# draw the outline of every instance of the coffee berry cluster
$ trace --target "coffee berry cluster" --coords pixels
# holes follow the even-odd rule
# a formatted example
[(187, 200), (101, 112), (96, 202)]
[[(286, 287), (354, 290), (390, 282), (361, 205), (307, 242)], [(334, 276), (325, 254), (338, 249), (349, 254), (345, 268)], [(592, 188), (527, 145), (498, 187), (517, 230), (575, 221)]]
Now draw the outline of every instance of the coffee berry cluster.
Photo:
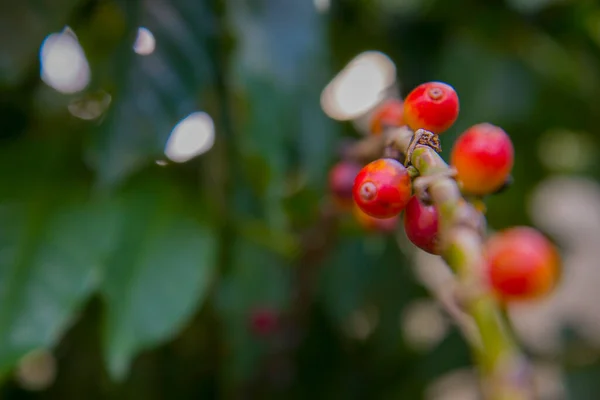
[[(382, 157), (364, 165), (352, 160), (339, 161), (330, 171), (329, 180), (332, 197), (338, 206), (347, 210), (351, 209), (358, 223), (366, 229), (390, 233), (399, 225), (399, 217), (403, 214), (403, 226), (407, 237), (414, 245), (431, 254), (440, 255), (440, 212), (430, 200), (426, 192), (419, 192), (413, 189), (414, 173), (396, 158)], [(559, 272), (560, 259), (554, 246), (543, 234), (532, 228), (521, 226), (507, 229), (493, 234), (485, 241), (483, 252), (485, 259), (485, 275), (491, 289), (503, 302), (538, 298), (549, 293), (555, 287)], [(464, 131), (455, 142), (450, 155), (451, 170), (461, 192), (469, 199), (481, 199), (485, 196), (492, 195), (505, 188), (510, 180), (514, 161), (514, 148), (509, 135), (501, 128), (490, 123), (478, 123)], [(459, 113), (459, 98), (453, 87), (443, 82), (428, 82), (415, 87), (403, 100), (396, 98), (386, 100), (373, 111), (369, 126), (371, 135), (381, 135), (388, 129), (406, 126), (414, 132), (424, 130), (434, 137), (447, 131), (457, 120)]]

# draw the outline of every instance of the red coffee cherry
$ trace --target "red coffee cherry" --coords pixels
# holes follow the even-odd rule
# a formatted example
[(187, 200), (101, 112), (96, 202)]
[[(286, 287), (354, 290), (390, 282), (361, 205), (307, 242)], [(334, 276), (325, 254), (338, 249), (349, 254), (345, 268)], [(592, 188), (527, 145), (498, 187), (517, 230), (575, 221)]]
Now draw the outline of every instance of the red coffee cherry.
[(406, 206), (410, 198), (412, 186), (410, 177), (408, 171), (401, 163), (394, 159), (388, 158), (384, 158), (372, 162), (368, 164), (360, 171), (355, 180), (353, 188), (353, 194), (356, 204), (360, 207), (362, 211), (371, 216), (377, 218), (390, 218), (400, 213)]
[(270, 308), (266, 307), (261, 307), (263, 308), (258, 308), (251, 311), (249, 324), (250, 329), (254, 335), (261, 337), (267, 336), (273, 333), (277, 328), (279, 323), (278, 319), (278, 315), (276, 311)]
[(481, 123), (473, 126), (460, 135), (455, 143), (451, 153), (451, 164), (457, 169), (457, 178), (465, 192), (476, 195), (483, 195), (492, 193), (502, 187), (508, 178), (512, 169), (514, 160), (514, 150), (510, 138), (505, 131), (498, 127), (488, 123)]
[(366, 231), (374, 232), (391, 233), (395, 231), (398, 224), (399, 217), (400, 216), (396, 215), (390, 218), (386, 218), (382, 219), (373, 217), (369, 215), (364, 212), (355, 204), (353, 208), (353, 214), (356, 220), (362, 228), (363, 227)]
[(438, 211), (434, 205), (429, 205), (425, 204), (416, 196), (412, 196), (406, 207), (404, 214), (404, 226), (408, 239), (415, 245), (425, 251), (432, 254), (439, 254), (437, 247), (438, 243), (439, 221)]
[(491, 237), (485, 245), (485, 255), (491, 287), (502, 301), (527, 300), (539, 298), (547, 294), (555, 287), (559, 274), (559, 267), (560, 259), (557, 251), (547, 238), (535, 229), (527, 227), (514, 227), (498, 233)]
[(404, 120), (409, 127), (414, 130), (423, 129), (439, 134), (445, 131), (451, 127), (457, 119), (459, 112), (459, 101), (458, 96), (453, 87), (445, 83), (439, 82), (428, 82), (418, 86), (404, 99)]
[(402, 100), (398, 99), (389, 99), (377, 108), (377, 110), (372, 114), (370, 125), (370, 130), (372, 134), (377, 135), (381, 134), (386, 127), (397, 127), (405, 125), (404, 118), (404, 104)]
[(350, 161), (340, 161), (330, 170), (329, 177), (329, 184), (334, 200), (340, 208), (349, 209), (353, 203), (353, 191), (352, 193), (355, 178), (362, 168), (360, 164)]

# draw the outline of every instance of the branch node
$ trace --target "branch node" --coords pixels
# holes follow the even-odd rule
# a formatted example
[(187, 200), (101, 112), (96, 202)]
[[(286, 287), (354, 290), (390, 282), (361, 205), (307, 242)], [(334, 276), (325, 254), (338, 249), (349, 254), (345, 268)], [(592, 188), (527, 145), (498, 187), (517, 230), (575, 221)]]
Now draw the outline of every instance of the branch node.
[(419, 171), (413, 166), (411, 165), (407, 167), (407, 170), (411, 179), (413, 179), (417, 178), (420, 174)]
[(441, 146), (438, 135), (429, 131), (422, 129), (418, 129), (413, 135), (408, 146), (404, 163), (405, 167), (409, 165), (412, 158), (412, 154), (415, 149), (417, 145), (422, 145), (430, 147), (438, 153), (442, 152)]

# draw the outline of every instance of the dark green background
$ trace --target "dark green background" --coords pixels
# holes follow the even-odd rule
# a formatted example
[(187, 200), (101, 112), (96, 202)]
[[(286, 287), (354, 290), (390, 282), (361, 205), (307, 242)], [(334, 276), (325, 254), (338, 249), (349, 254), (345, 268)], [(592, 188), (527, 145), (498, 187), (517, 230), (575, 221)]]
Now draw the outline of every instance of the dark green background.
[[(0, 370), (2, 399), (320, 398), (335, 399), (419, 399), (429, 383), (446, 372), (470, 364), (468, 349), (454, 330), (434, 349), (420, 353), (403, 341), (398, 316), (409, 302), (429, 296), (414, 278), (394, 238), (364, 233), (348, 219), (338, 224), (320, 214), (327, 188), (327, 170), (336, 161), (341, 140), (358, 137), (350, 124), (331, 121), (320, 108), (320, 91), (344, 65), (363, 50), (380, 50), (396, 62), (402, 95), (424, 81), (441, 80), (452, 84), (460, 95), (461, 113), (455, 126), (442, 137), (447, 150), (458, 133), (474, 123), (491, 122), (509, 131), (516, 149), (515, 184), (510, 190), (489, 200), (489, 223), (494, 229), (530, 223), (525, 204), (532, 187), (555, 170), (541, 163), (537, 150), (547, 131), (559, 128), (581, 133), (594, 149), (600, 124), (600, 6), (593, 1), (332, 0), (328, 13), (318, 13), (310, 0), (21, 0), (0, 0)], [(68, 25), (75, 31), (90, 63), (93, 81), (82, 95), (62, 95), (40, 82), (38, 51), (45, 36)], [(156, 165), (173, 125), (195, 109), (208, 112), (216, 123), (216, 145), (207, 153), (185, 164)], [(55, 383), (39, 393), (22, 390), (12, 371), (22, 355), (39, 346), (51, 349), (59, 365)], [(599, 394), (600, 364), (578, 365), (565, 356), (566, 381), (574, 400), (596, 399)], [(97, 95), (103, 89), (113, 97), (107, 113), (95, 121), (78, 120), (66, 110), (71, 100)], [(247, 328), (250, 313), (265, 307), (282, 313), (285, 324), (273, 336), (258, 339)], [(364, 307), (378, 309), (377, 329), (365, 340), (351, 338), (344, 328), (353, 312)], [(154, 54), (142, 58), (130, 50), (139, 25), (151, 29), (158, 45)], [(596, 158), (582, 167), (558, 171), (600, 177)], [(565, 335), (577, 347), (581, 342)]]

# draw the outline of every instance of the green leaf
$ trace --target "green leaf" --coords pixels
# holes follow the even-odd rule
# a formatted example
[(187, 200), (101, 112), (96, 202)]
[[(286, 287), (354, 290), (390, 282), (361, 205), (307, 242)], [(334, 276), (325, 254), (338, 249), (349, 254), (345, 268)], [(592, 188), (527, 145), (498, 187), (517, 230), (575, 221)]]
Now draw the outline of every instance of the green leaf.
[(107, 305), (104, 343), (109, 372), (116, 379), (122, 379), (126, 376), (132, 359), (138, 352), (169, 339), (183, 327), (205, 295), (215, 266), (216, 248), (215, 238), (210, 230), (182, 213), (182, 203), (174, 194), (174, 188), (155, 179), (145, 185), (137, 186), (122, 194), (117, 202), (121, 223), (118, 246), (110, 257), (101, 288)]
[(35, 64), (39, 50), (45, 36), (55, 31), (61, 30), (75, 7), (82, 0), (56, 0), (51, 3), (33, 0), (26, 0), (17, 2), (8, 1), (0, 3), (0, 25), (4, 33), (0, 37), (0, 86), (17, 84), (32, 68)]
[[(112, 57), (110, 66), (114, 72), (114, 82), (106, 82), (106, 86), (116, 87), (115, 91), (111, 92), (112, 103), (105, 121), (101, 125), (88, 150), (88, 161), (97, 172), (99, 182), (103, 185), (117, 184), (161, 156), (170, 133), (176, 124), (189, 114), (199, 109), (199, 99), (202, 91), (212, 79), (213, 72), (207, 48), (209, 37), (214, 21), (206, 2), (187, 0), (154, 0), (134, 1), (123, 1), (126, 20), (130, 30)], [(152, 54), (144, 56), (136, 54), (132, 47), (139, 26), (150, 29), (156, 41), (156, 47)]]
[(90, 204), (67, 202), (57, 209), (52, 208), (47, 199), (20, 203), (13, 202), (0, 204), (0, 299), (0, 370), (11, 367), (16, 361), (30, 350), (54, 345), (80, 305), (96, 287), (104, 258), (110, 248), (114, 224), (114, 220), (106, 209), (96, 204)]

